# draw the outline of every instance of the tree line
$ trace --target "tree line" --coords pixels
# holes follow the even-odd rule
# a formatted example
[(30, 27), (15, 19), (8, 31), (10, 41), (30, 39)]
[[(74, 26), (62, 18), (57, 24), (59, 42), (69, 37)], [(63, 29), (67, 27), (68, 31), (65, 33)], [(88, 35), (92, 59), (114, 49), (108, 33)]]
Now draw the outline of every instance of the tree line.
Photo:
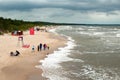
[(38, 26), (51, 25), (57, 25), (55, 23), (43, 22), (34, 22), (19, 20), (13, 20), (9, 18), (6, 18), (0, 17), (0, 34), (11, 32), (17, 30), (22, 30), (23, 31), (28, 29), (32, 27), (37, 25)]

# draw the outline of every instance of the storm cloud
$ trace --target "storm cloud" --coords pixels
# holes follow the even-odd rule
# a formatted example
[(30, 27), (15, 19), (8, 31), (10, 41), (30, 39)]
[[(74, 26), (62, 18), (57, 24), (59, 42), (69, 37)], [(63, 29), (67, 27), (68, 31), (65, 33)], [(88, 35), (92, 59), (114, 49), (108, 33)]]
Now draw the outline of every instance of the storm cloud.
[(120, 1), (118, 0), (49, 0), (41, 1), (43, 0), (38, 1), (40, 0), (36, 1), (28, 0), (24, 1), (20, 0), (21, 1), (13, 1), (7, 0), (9, 1), (2, 0), (4, 1), (0, 1), (0, 10), (20, 10), (18, 11), (30, 10), (38, 8), (59, 8), (72, 10), (85, 11), (83, 12), (89, 11), (93, 11), (104, 12), (108, 12), (118, 10), (120, 10)]
[[(19, 19), (28, 20), (32, 19), (33, 20), (40, 20), (42, 19), (43, 21), (62, 22), (60, 21), (69, 22), (78, 23), (82, 22), (83, 23), (88, 22), (86, 23), (91, 23), (91, 20), (93, 20), (92, 23), (110, 23), (112, 22), (108, 19), (116, 19), (111, 21), (113, 22), (111, 23), (119, 23), (118, 18), (120, 18), (120, 0), (19, 0), (21, 1), (15, 0), (0, 0), (0, 16), (15, 18)], [(17, 14), (13, 16), (13, 15), (10, 16), (9, 14), (13, 14), (12, 13), (12, 12), (17, 13)], [(101, 18), (104, 18), (104, 21), (101, 21)], [(21, 18), (21, 16), (24, 16), (24, 18)], [(38, 18), (40, 19), (37, 19)], [(99, 21), (96, 21), (97, 20)]]

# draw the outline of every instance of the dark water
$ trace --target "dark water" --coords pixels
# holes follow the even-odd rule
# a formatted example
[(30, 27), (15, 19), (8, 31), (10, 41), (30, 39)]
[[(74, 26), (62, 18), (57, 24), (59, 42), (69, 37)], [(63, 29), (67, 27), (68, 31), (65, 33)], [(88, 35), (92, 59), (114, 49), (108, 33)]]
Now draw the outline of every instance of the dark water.
[(62, 48), (61, 48), (57, 51), (53, 52), (55, 53), (50, 55), (45, 60), (41, 61), (43, 64), (41, 66), (44, 71), (43, 75), (51, 80), (120, 80), (120, 26), (61, 26), (54, 31), (56, 32), (63, 35), (68, 37), (68, 42), (66, 47)]

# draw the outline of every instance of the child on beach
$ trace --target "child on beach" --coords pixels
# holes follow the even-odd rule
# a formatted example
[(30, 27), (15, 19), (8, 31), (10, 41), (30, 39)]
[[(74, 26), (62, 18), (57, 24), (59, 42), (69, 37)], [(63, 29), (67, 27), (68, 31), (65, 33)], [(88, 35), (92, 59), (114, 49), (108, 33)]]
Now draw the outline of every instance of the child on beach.
[(35, 50), (35, 46), (33, 44), (32, 48), (32, 52), (36, 51)]
[(48, 51), (50, 47), (49, 46), (48, 44), (47, 47)]

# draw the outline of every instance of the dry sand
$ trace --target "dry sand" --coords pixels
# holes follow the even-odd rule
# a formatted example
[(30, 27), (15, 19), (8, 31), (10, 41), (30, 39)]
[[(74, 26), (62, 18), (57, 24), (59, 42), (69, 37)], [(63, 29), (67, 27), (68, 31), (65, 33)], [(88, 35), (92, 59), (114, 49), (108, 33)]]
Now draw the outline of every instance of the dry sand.
[[(13, 36), (9, 34), (6, 34), (2, 36), (0, 36), (0, 80), (47, 80), (41, 76), (42, 70), (37, 68), (35, 68), (35, 66), (40, 64), (39, 61), (40, 60), (45, 58), (48, 53), (51, 53), (59, 47), (64, 46), (65, 46), (66, 40), (66, 39), (58, 35), (51, 33), (47, 32), (43, 32), (37, 31), (36, 30), (35, 35), (29, 35), (29, 31), (25, 31), (23, 36), (24, 44), (28, 44), (31, 46), (28, 48), (24, 48), (20, 45), (22, 45), (21, 41), (18, 41), (18, 36)], [(50, 47), (50, 49), (48, 50), (43, 51), (43, 50), (39, 52), (37, 50), (37, 46), (41, 43), (45, 43), (49, 45)], [(21, 54), (18, 56), (10, 56), (10, 52), (13, 51), (14, 53), (17, 49)], [(32, 52), (32, 48), (31, 50), (32, 45), (35, 45), (35, 52)]]

